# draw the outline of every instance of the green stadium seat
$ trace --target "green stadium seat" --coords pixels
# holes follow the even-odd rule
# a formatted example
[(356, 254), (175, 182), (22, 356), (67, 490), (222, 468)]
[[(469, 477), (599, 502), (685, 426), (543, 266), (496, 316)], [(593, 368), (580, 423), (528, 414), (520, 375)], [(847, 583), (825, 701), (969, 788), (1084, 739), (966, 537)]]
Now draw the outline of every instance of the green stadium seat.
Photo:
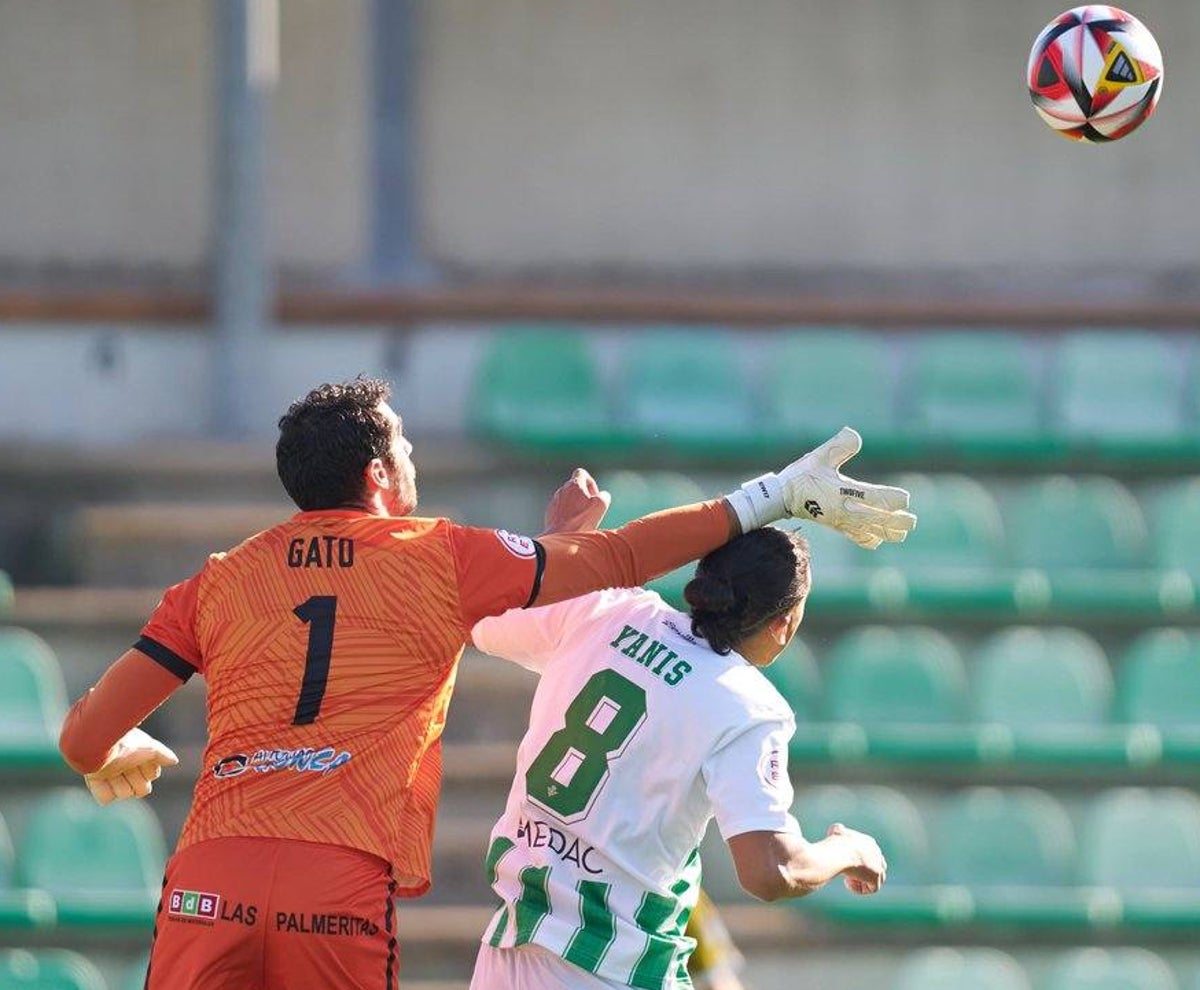
[(870, 727), (885, 724), (906, 724), (929, 725), (961, 722), (966, 710), (966, 676), (962, 658), (954, 645), (941, 633), (924, 627), (900, 628), (869, 626), (846, 633), (832, 647), (825, 666), (824, 715), (830, 721), (857, 722)]
[(1127, 899), (1153, 895), (1157, 891), (1177, 892), (1192, 896), (1200, 895), (1200, 796), (1180, 788), (1145, 789), (1141, 788), (1120, 788), (1102, 793), (1088, 810), (1082, 827), (1080, 864), (1084, 883), (1115, 888)]
[(896, 438), (895, 386), (885, 337), (853, 328), (814, 328), (779, 332), (768, 345), (763, 397), (766, 423), (780, 442), (789, 445), (821, 442), (845, 425), (850, 425), (862, 432), (873, 455), (884, 451)]
[(876, 839), (889, 862), (888, 882), (878, 897), (883, 898), (890, 888), (927, 884), (928, 877), (929, 842), (922, 816), (910, 798), (901, 792), (886, 786), (857, 784), (851, 787), (840, 785), (815, 786), (801, 790), (792, 809), (805, 836), (812, 841), (820, 840), (835, 821), (871, 835)]
[(496, 335), (477, 372), (471, 398), (470, 420), (473, 430), (482, 436), (540, 448), (615, 445), (619, 440), (609, 419), (607, 402), (597, 363), (592, 356), (586, 334), (567, 327), (513, 328)]
[(1151, 545), (1154, 562), (1160, 569), (1185, 572), (1194, 582), (1200, 582), (1200, 478), (1191, 478), (1168, 486), (1151, 501), (1148, 510), (1151, 533)]
[(1014, 958), (1006, 953), (990, 948), (955, 949), (950, 948), (930, 948), (913, 953), (902, 962), (893, 985), (894, 990), (1030, 990), (1031, 986), (1027, 975)]
[(46, 949), (31, 951), (20, 949), (0, 950), (0, 990), (107, 990), (107, 985), (100, 971), (87, 959), (75, 952), (63, 949)]
[(1053, 372), (1052, 418), (1056, 429), (1068, 439), (1082, 441), (1175, 439), (1184, 435), (1185, 429), (1181, 368), (1183, 362), (1162, 335), (1143, 332), (1076, 332), (1065, 335), (1059, 342)]
[(744, 377), (736, 340), (726, 332), (708, 329), (648, 328), (632, 337), (624, 350), (618, 381), (619, 404), (628, 427), (637, 441), (687, 452), (702, 452), (708, 456), (731, 452), (745, 454), (745, 443), (755, 437), (756, 429), (749, 391)]
[(1055, 475), (1027, 483), (1008, 504), (1006, 531), (1015, 564), (1054, 572), (1141, 567), (1145, 564), (1146, 528), (1140, 506), (1128, 489), (1115, 479), (1101, 476), (1076, 477)]
[(1181, 728), (1200, 728), (1200, 642), (1194, 634), (1178, 629), (1160, 629), (1145, 633), (1131, 645), (1119, 667), (1117, 717), (1129, 723), (1149, 723), (1164, 729)]
[(911, 414), (905, 421), (928, 442), (945, 443), (986, 452), (999, 445), (1019, 450), (1032, 448), (1042, 433), (1038, 385), (1019, 336), (993, 328), (972, 331), (935, 333), (920, 339), (914, 345), (909, 381)]
[(17, 848), (17, 880), (20, 885), (45, 891), (57, 900), (59, 921), (63, 924), (98, 925), (144, 924), (152, 917), (159, 895), (166, 854), (161, 826), (144, 802), (123, 801), (102, 808), (81, 788), (50, 790), (31, 806)]
[(1178, 990), (1179, 984), (1172, 970), (1160, 956), (1142, 948), (1128, 947), (1112, 949), (1089, 947), (1072, 951), (1057, 961), (1042, 984), (1041, 990)]
[[(632, 471), (615, 471), (601, 474), (597, 480), (602, 489), (608, 490), (613, 500), (603, 524), (605, 529), (614, 529), (628, 522), (648, 514), (679, 505), (704, 500), (704, 492), (697, 483), (683, 474), (667, 471), (638, 472)], [(658, 592), (675, 607), (684, 608), (683, 589), (694, 574), (695, 564), (690, 563), (649, 583), (648, 587)]]
[(1107, 720), (1113, 693), (1112, 675), (1105, 653), (1092, 637), (1074, 628), (1020, 626), (1002, 630), (983, 642), (977, 650), (972, 667), (972, 697), (977, 722), (998, 723), (1020, 730), (1066, 727), (1098, 728)]
[(30, 631), (14, 627), (0, 628), (0, 751), (27, 746), (56, 749), (57, 735), (66, 712), (66, 694), (61, 671), (54, 653), (42, 639)]
[(936, 817), (933, 833), (939, 881), (975, 887), (1063, 886), (1072, 882), (1075, 863), (1075, 837), (1070, 818), (1059, 802), (1045, 791), (1029, 787), (971, 787), (952, 796)]
[(976, 481), (963, 475), (943, 475), (903, 474), (888, 481), (910, 491), (913, 503), (920, 515), (920, 526), (901, 544), (880, 546), (869, 558), (872, 566), (896, 566), (917, 581), (922, 577), (961, 577), (973, 572), (994, 570), (1003, 563), (1004, 532), (999, 508), (990, 493)]

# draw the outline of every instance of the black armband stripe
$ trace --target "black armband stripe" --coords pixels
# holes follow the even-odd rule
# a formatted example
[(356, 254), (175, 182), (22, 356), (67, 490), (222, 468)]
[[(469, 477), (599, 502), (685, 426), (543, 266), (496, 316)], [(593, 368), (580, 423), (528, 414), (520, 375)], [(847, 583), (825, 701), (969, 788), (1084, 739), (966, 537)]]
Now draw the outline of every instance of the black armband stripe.
[(536, 569), (531, 593), (523, 608), (528, 608), (533, 605), (539, 594), (544, 573), (546, 558), (546, 552), (542, 544), (536, 540), (532, 540), (536, 557)]
[(185, 682), (196, 672), (196, 667), (162, 644), (146, 636), (141, 636), (132, 647), (137, 650)]

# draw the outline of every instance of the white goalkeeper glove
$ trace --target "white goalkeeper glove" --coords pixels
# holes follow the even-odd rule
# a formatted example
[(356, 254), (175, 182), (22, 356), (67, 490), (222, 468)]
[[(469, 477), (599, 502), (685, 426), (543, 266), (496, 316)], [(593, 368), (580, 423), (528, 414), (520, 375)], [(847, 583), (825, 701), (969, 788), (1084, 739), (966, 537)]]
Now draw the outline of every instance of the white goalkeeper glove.
[(810, 519), (839, 531), (860, 546), (872, 550), (882, 543), (903, 541), (916, 525), (916, 516), (908, 511), (909, 493), (902, 488), (870, 484), (844, 476), (839, 468), (862, 448), (862, 438), (856, 431), (846, 425), (833, 437), (778, 472), (764, 475), (743, 484), (740, 489), (727, 496), (746, 532), (789, 516)]
[(161, 775), (162, 768), (176, 766), (180, 760), (171, 749), (139, 728), (133, 728), (117, 741), (104, 764), (94, 772), (84, 775), (86, 785), (97, 802), (102, 805), (132, 797), (143, 798), (151, 793), (153, 781)]

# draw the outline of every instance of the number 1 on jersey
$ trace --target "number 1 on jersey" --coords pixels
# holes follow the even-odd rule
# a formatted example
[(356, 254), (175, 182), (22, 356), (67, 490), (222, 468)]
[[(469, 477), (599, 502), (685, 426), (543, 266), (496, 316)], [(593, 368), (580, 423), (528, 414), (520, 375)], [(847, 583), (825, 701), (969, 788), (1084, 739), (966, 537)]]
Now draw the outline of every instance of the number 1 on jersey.
[(311, 724), (316, 720), (325, 694), (331, 659), (337, 603), (337, 596), (313, 596), (293, 610), (294, 614), (310, 628), (302, 683), (292, 723), (296, 725)]

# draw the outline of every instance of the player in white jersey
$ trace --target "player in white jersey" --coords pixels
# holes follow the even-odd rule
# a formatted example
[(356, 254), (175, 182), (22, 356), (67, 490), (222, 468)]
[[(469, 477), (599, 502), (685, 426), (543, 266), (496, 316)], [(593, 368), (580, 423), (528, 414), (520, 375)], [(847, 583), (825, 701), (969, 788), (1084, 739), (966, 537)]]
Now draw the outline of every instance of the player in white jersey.
[(873, 894), (885, 880), (886, 863), (874, 839), (836, 824), (821, 841), (807, 841), (789, 810), (794, 796), (787, 771), (787, 746), (794, 729), (794, 713), (761, 671), (788, 645), (802, 619), (811, 580), (807, 544), (799, 535), (768, 527), (742, 536), (704, 558), (685, 591), (691, 617), (669, 607), (656, 593), (641, 589), (605, 591), (542, 608), (485, 619), (473, 629), (475, 646), (541, 674), (504, 814), (494, 827), (485, 868), (502, 903), (484, 932), (471, 990), (631, 987), (660, 990), (691, 986), (686, 964), (694, 943), (683, 931), (699, 891), (699, 844), (713, 816), (730, 849), (742, 886), (761, 900), (804, 896), (841, 874), (852, 892)]

